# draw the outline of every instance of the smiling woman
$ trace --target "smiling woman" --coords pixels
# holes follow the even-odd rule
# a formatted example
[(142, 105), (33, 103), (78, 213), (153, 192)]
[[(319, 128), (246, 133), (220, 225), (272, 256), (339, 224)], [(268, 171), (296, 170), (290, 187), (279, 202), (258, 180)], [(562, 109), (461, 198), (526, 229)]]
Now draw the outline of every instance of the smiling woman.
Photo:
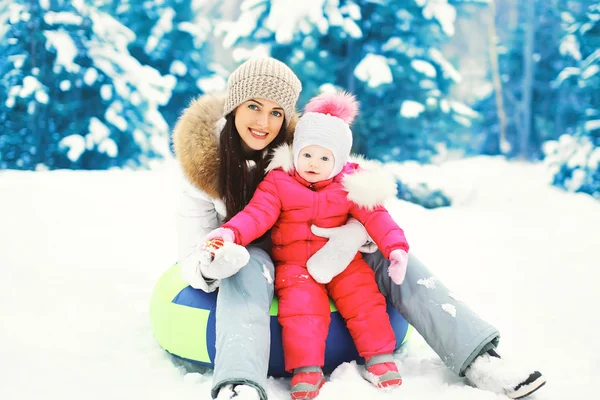
[[(212, 292), (219, 288), (214, 315), (215, 334), (214, 343), (215, 352), (212, 397), (222, 399), (246, 392), (247, 398), (267, 400), (265, 388), (269, 363), (270, 321), (269, 309), (273, 298), (273, 281), (264, 277), (273, 275), (273, 262), (265, 249), (270, 249), (269, 244), (258, 241), (246, 247), (251, 260), (239, 270), (229, 261), (211, 275), (200, 268), (198, 247), (204, 235), (243, 209), (264, 177), (264, 171), (272, 156), (270, 150), (287, 141), (288, 129), (293, 129), (296, 118), (295, 106), (301, 89), (301, 83), (290, 68), (273, 58), (259, 58), (249, 60), (237, 68), (229, 77), (226, 96), (205, 95), (195, 100), (183, 113), (175, 128), (173, 138), (175, 152), (184, 172), (178, 217), (179, 263), (183, 277), (188, 284), (205, 292)], [(202, 348), (200, 330), (189, 336), (198, 341), (187, 345)], [(174, 335), (180, 344), (182, 335)], [(190, 311), (189, 307), (177, 307), (186, 311)], [(180, 354), (190, 357), (192, 353), (186, 352)]]
[(248, 100), (239, 106), (235, 111), (235, 126), (242, 140), (242, 147), (247, 152), (262, 150), (267, 146), (278, 136), (284, 121), (284, 110), (278, 103), (262, 98)]

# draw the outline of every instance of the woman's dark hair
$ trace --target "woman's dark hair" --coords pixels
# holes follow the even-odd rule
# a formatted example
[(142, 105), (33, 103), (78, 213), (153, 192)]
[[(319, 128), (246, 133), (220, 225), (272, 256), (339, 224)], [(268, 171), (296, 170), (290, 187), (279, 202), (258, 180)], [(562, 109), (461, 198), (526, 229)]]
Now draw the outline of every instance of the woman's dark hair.
[[(285, 119), (277, 136), (265, 149), (259, 151), (245, 152), (242, 146), (242, 140), (235, 126), (235, 120), (234, 111), (226, 116), (226, 123), (220, 135), (219, 142), (219, 156), (220, 160), (219, 183), (220, 194), (226, 206), (227, 215), (225, 220), (229, 220), (246, 206), (252, 197), (258, 185), (264, 177), (265, 169), (273, 157), (272, 150), (286, 141), (287, 129)], [(247, 160), (254, 160), (256, 167), (252, 168), (248, 166)]]

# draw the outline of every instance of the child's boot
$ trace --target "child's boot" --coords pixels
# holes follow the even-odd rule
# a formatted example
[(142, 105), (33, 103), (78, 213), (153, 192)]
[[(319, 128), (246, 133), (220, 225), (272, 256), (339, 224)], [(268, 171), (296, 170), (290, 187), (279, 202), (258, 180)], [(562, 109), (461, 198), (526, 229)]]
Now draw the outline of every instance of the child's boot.
[(326, 381), (321, 368), (317, 366), (311, 366), (309, 367), (295, 368), (292, 380), (291, 397), (292, 400), (301, 399), (311, 399), (316, 397), (319, 393), (320, 389)]
[(402, 379), (392, 354), (386, 354), (384, 355), (379, 355), (373, 356), (367, 360), (366, 365), (367, 374), (367, 379), (379, 388), (390, 388), (400, 386), (402, 383)]

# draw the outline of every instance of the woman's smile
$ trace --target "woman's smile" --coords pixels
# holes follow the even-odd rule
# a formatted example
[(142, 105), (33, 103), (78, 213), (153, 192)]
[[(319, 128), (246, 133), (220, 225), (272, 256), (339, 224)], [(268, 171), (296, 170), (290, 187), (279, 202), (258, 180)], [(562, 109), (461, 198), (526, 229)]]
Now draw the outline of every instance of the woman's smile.
[(268, 135), (269, 134), (267, 131), (250, 128), (248, 128), (252, 136), (253, 137), (260, 140), (265, 139)]

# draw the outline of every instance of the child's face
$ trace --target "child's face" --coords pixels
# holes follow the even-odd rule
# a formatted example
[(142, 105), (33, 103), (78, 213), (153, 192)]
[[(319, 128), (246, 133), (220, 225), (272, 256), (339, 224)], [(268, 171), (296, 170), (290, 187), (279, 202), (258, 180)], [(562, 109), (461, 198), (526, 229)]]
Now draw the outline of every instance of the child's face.
[(303, 148), (299, 153), (297, 166), (299, 175), (308, 182), (313, 183), (328, 179), (332, 172), (334, 167), (334, 158), (331, 151), (321, 146), (315, 145), (311, 145)]

